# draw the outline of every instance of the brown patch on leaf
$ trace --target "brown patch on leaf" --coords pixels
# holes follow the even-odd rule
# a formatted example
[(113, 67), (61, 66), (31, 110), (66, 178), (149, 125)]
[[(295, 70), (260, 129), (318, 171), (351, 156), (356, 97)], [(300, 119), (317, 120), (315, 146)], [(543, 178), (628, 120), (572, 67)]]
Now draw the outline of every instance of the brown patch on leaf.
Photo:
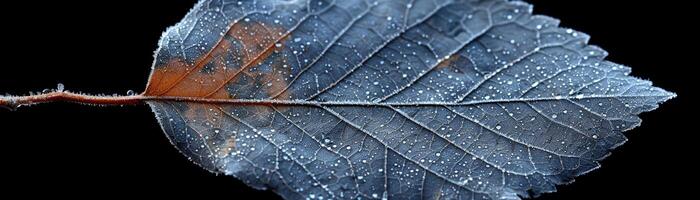
[(187, 73), (192, 67), (187, 64), (184, 60), (177, 58), (169, 61), (165, 65), (153, 70), (151, 77), (149, 81), (149, 85), (146, 90), (145, 94), (157, 94), (165, 92), (169, 87), (176, 84), (180, 81), (180, 77)]
[[(289, 76), (292, 72), (288, 62), (288, 60), (284, 51), (284, 46), (286, 38), (282, 38), (284, 39), (274, 46), (276, 48), (268, 52), (272, 55), (267, 55), (268, 60), (261, 60), (257, 62), (261, 62), (252, 70), (244, 70), (241, 75), (234, 79), (233, 82), (245, 84), (239, 85), (240, 89), (257, 90), (261, 93), (266, 94), (260, 98), (271, 98), (276, 96), (280, 99), (290, 99), (288, 91), (282, 92), (287, 86), (289, 83)], [(236, 94), (232, 94), (232, 98), (237, 98)], [(247, 96), (242, 96), (239, 98), (251, 98)], [(281, 91), (283, 94), (278, 95)]]
[[(155, 67), (144, 95), (150, 96), (197, 97), (219, 99), (228, 99), (237, 95), (226, 92), (226, 85), (231, 81), (252, 67), (258, 65), (270, 57), (276, 50), (276, 42), (282, 43), (287, 37), (284, 30), (278, 27), (270, 27), (261, 23), (254, 22), (244, 23), (240, 22), (232, 25), (228, 31), (212, 49), (194, 62), (194, 64), (189, 64), (179, 58), (173, 59), (163, 66)], [(280, 79), (275, 75), (269, 74), (267, 79)]]
[(438, 65), (436, 66), (436, 70), (439, 70), (445, 68), (452, 66), (450, 65), (456, 62), (460, 59), (460, 56), (455, 55), (451, 55), (445, 59), (440, 60)]
[(210, 104), (198, 104), (194, 103), (192, 104), (187, 104), (187, 109), (178, 113), (186, 122), (189, 127), (193, 130), (197, 137), (203, 141), (207, 149), (212, 155), (216, 155), (217, 151), (216, 145), (219, 134), (224, 134), (219, 131), (218, 133), (215, 130), (222, 128), (224, 124), (223, 119), (224, 116), (218, 112), (211, 112), (214, 111), (218, 111), (217, 106)]
[(188, 108), (182, 115), (188, 122), (193, 129), (198, 132), (203, 132), (210, 129), (215, 128), (222, 128), (222, 119), (223, 115), (218, 112), (213, 112), (218, 110), (217, 105), (209, 104), (203, 104), (191, 103), (193, 104), (188, 104)]
[(226, 139), (224, 143), (220, 148), (221, 149), (217, 152), (217, 156), (220, 157), (224, 157), (228, 156), (231, 152), (232, 151), (236, 149), (235, 136), (233, 136), (231, 137)]

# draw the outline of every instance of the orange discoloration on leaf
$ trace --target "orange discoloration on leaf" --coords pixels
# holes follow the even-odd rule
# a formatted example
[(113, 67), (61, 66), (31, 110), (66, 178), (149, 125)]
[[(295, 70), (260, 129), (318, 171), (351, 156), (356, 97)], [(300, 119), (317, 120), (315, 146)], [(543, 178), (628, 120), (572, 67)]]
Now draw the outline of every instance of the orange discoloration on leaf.
[(460, 58), (460, 56), (454, 55), (448, 57), (447, 58), (440, 61), (440, 63), (436, 66), (436, 70), (438, 70), (449, 67), (452, 65), (450, 64), (457, 62)]
[[(284, 54), (279, 54), (273, 58), (270, 62), (267, 71), (263, 71), (253, 74), (249, 75), (256, 80), (254, 83), (263, 88), (264, 91), (267, 95), (267, 97), (272, 97), (281, 91), (285, 89), (289, 81), (287, 77), (291, 74), (291, 67), (288, 66), (287, 58), (282, 55)], [(278, 99), (284, 100), (288, 100), (290, 98), (290, 94), (286, 93), (281, 94)], [(282, 49), (284, 47), (278, 47), (278, 49)]]
[[(191, 97), (205, 99), (226, 99), (247, 98), (251, 95), (272, 97), (284, 90), (287, 86), (292, 69), (289, 65), (285, 45), (288, 35), (281, 27), (271, 27), (264, 24), (251, 22), (233, 24), (224, 36), (214, 45), (210, 51), (190, 63), (182, 58), (174, 58), (162, 66), (155, 66), (144, 96), (175, 97)], [(187, 103), (187, 109), (183, 109), (181, 115), (187, 123), (205, 143), (207, 148), (215, 156), (226, 156), (236, 149), (236, 135), (226, 131), (226, 115), (232, 115), (217, 104)], [(270, 106), (261, 105), (247, 108), (245, 116), (254, 118), (260, 121), (268, 119), (277, 112)], [(275, 96), (279, 99), (288, 100), (291, 95), (287, 92)]]
[[(234, 23), (218, 43), (208, 52), (196, 60), (194, 64), (189, 64), (180, 58), (176, 58), (170, 61), (164, 66), (159, 66), (154, 69), (144, 96), (195, 97), (217, 99), (228, 99), (236, 97), (236, 94), (229, 94), (225, 86), (231, 81), (245, 73), (253, 66), (259, 65), (270, 57), (276, 50), (276, 43), (282, 44), (287, 36), (280, 27), (269, 27), (263, 24), (250, 22), (252, 23)], [(264, 75), (265, 79), (275, 79), (284, 80), (276, 75)], [(278, 87), (285, 87), (278, 84), (272, 84)], [(284, 58), (275, 58), (279, 60)]]
[(217, 156), (221, 157), (225, 157), (229, 155), (234, 149), (236, 149), (235, 137), (233, 137), (225, 139), (225, 142), (222, 147), (221, 146), (218, 152), (217, 151)]
[(153, 70), (150, 78), (149, 85), (144, 93), (144, 94), (151, 95), (162, 93), (173, 85), (180, 81), (180, 77), (188, 72), (192, 68), (183, 60), (178, 58), (171, 60), (163, 66), (159, 68)]
[(217, 106), (212, 104), (188, 104), (188, 108), (182, 115), (186, 120), (198, 122), (197, 124), (207, 124), (207, 127), (202, 127), (192, 126), (192, 128), (199, 132), (207, 132), (206, 130), (213, 127), (217, 128), (221, 128), (222, 124), (222, 115), (218, 113), (212, 114), (212, 111), (218, 110)]
[[(275, 45), (276, 47), (272, 50), (265, 53), (271, 54), (262, 56), (268, 58), (267, 60), (258, 60), (255, 68), (243, 71), (241, 75), (231, 81), (241, 85), (237, 85), (242, 89), (257, 90), (257, 93), (262, 93), (266, 94), (266, 97), (272, 97), (284, 89), (289, 83), (289, 79), (288, 78), (291, 73), (291, 68), (288, 64), (288, 60), (284, 51), (284, 45), (287, 38), (285, 37)], [(238, 94), (231, 94), (233, 98), (248, 98), (245, 96), (238, 96)], [(284, 93), (284, 98), (288, 99), (290, 95), (288, 93)]]
[[(223, 157), (228, 156), (230, 152), (236, 149), (236, 138), (237, 134), (233, 131), (227, 129), (227, 122), (228, 115), (224, 109), (221, 106), (213, 104), (198, 104), (188, 104), (188, 108), (181, 115), (186, 119), (188, 124), (205, 143), (208, 150), (209, 149), (213, 156)], [(261, 115), (267, 115), (271, 113), (268, 111), (257, 112), (258, 108), (255, 108), (256, 112), (251, 114), (256, 116)]]
[[(225, 120), (224, 122), (225, 115), (219, 112), (219, 106), (211, 104), (188, 104), (187, 109), (182, 113), (180, 113), (189, 125), (206, 145), (212, 154), (217, 154), (218, 149), (214, 146), (218, 146), (214, 142), (220, 136), (217, 134), (224, 134), (222, 131), (225, 125)], [(213, 131), (218, 128), (221, 131)], [(235, 139), (234, 135), (231, 139)]]

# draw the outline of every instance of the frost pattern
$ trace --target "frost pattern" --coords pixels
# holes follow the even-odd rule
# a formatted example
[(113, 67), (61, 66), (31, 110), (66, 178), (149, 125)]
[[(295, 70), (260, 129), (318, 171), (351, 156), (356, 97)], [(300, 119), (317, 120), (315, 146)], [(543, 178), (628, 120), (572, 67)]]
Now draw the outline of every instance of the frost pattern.
[[(170, 140), (189, 158), (206, 169), (231, 175), (258, 189), (272, 189), (286, 199), (518, 199), (554, 191), (556, 185), (570, 182), (577, 176), (595, 169), (610, 150), (624, 143), (626, 139), (622, 133), (639, 125), (638, 113), (651, 110), (676, 95), (652, 86), (651, 82), (628, 76), (630, 68), (603, 60), (607, 53), (596, 46), (587, 45), (588, 35), (569, 29), (559, 28), (557, 20), (545, 16), (531, 15), (532, 7), (522, 2), (457, 0), (257, 0), (253, 1), (205, 0), (197, 4), (184, 20), (164, 33), (154, 64), (156, 68), (176, 58), (194, 64), (236, 23), (252, 23), (282, 27), (281, 32), (267, 32), (277, 48), (272, 55), (250, 66), (239, 64), (231, 67), (240, 78), (225, 77), (224, 89), (235, 99), (271, 102), (267, 105), (165, 101), (149, 101)], [(253, 79), (256, 73), (276, 74), (273, 78)], [(284, 58), (283, 68), (278, 67), (275, 59)], [(242, 53), (259, 47), (240, 47)]]

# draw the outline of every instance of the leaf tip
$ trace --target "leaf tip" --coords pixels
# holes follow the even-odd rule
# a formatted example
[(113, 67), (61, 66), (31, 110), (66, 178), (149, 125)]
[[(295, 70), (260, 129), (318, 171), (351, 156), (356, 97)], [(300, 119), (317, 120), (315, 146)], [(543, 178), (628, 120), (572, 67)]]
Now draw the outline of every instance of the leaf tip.
[(660, 92), (659, 96), (661, 97), (658, 101), (659, 104), (663, 103), (669, 100), (676, 98), (678, 96), (677, 93), (665, 90), (660, 88)]

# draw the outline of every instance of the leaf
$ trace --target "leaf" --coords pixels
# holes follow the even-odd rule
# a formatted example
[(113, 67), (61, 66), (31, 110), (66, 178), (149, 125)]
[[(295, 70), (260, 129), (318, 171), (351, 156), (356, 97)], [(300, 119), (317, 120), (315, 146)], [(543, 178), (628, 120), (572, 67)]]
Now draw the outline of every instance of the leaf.
[(556, 185), (568, 183), (576, 177), (599, 167), (598, 161), (627, 140), (622, 132), (640, 125), (639, 113), (651, 110), (676, 95), (652, 86), (650, 82), (629, 76), (630, 68), (603, 60), (607, 53), (596, 46), (587, 45), (588, 35), (569, 29), (559, 28), (556, 19), (531, 14), (532, 7), (523, 2), (454, 0), (342, 0), (265, 0), (249, 1), (205, 0), (198, 3), (182, 21), (165, 32), (160, 42), (149, 83), (144, 94), (171, 142), (186, 156), (209, 171), (231, 175), (258, 189), (271, 189), (286, 199), (324, 198), (341, 199), (372, 198), (414, 199), (433, 198), (458, 199), (517, 199), (554, 191)]

